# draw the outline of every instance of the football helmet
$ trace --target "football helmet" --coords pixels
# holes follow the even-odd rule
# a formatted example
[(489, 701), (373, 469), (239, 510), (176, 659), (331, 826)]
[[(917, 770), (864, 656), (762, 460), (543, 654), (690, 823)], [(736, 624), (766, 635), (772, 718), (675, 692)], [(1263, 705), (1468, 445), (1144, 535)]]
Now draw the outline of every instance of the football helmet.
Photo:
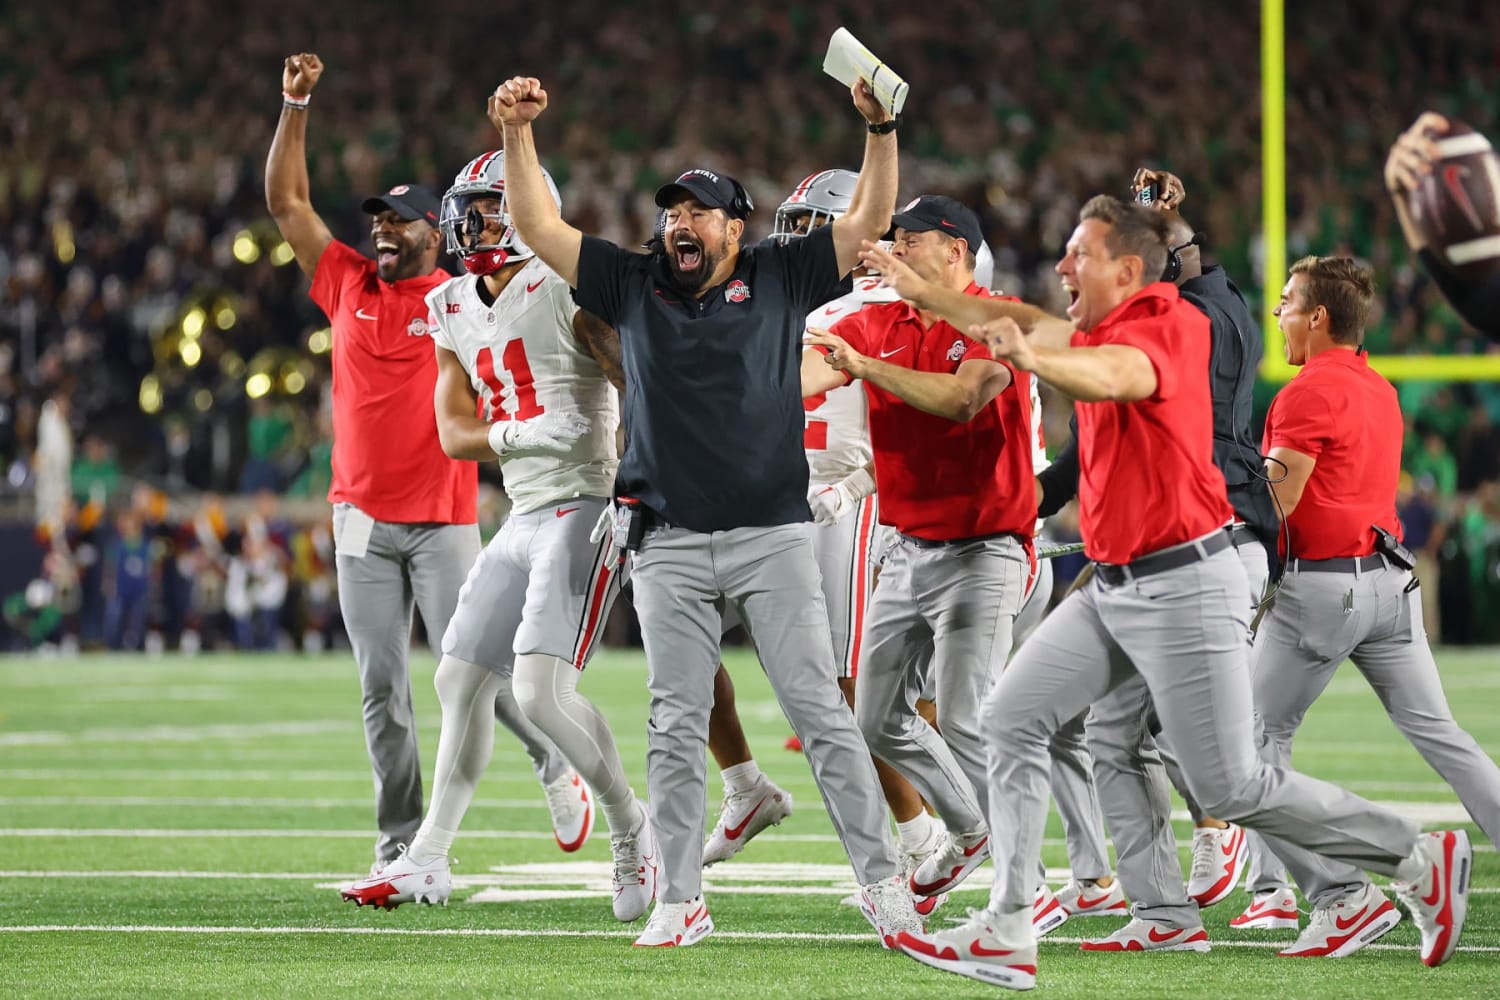
[[(778, 208), (775, 215), (772, 238), (782, 243), (805, 235), (813, 229), (832, 221), (848, 211), (859, 174), (844, 169), (831, 169), (816, 173), (804, 179)], [(807, 226), (800, 231), (796, 224), (803, 215), (810, 215)]]
[[(514, 226), (505, 201), (505, 164), (503, 151), (493, 150), (473, 159), (457, 175), (442, 200), (439, 226), (445, 237), (447, 250), (460, 258), (469, 273), (480, 275), (493, 273), (506, 264), (534, 256), (534, 252), (521, 240)], [(474, 203), (480, 199), (500, 199), (499, 213), (481, 213)], [(544, 167), (542, 173), (550, 193), (560, 210), (561, 202), (558, 187)], [(493, 242), (481, 243), (484, 231), (498, 221), (502, 234)]]
[(973, 279), (980, 287), (993, 290), (994, 266), (994, 257), (987, 243), (982, 241), (976, 252), (976, 261)]

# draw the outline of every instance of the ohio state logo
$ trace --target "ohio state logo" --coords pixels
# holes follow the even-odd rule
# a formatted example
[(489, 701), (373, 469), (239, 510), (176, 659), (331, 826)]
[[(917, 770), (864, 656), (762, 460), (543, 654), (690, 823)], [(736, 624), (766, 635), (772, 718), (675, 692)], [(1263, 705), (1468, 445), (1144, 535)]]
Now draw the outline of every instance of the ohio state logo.
[(409, 185), (401, 184), (391, 188), (387, 193), (392, 196), (398, 196), (405, 195), (410, 189)]
[(408, 325), (407, 332), (409, 336), (418, 337), (428, 335), (428, 321), (424, 318), (413, 318)]
[(736, 279), (727, 286), (725, 294), (726, 301), (736, 303), (742, 302), (750, 298), (750, 291), (748, 286), (740, 279)]
[(959, 361), (963, 356), (966, 351), (966, 346), (963, 340), (959, 339), (954, 342), (948, 351), (946, 356), (948, 361)]

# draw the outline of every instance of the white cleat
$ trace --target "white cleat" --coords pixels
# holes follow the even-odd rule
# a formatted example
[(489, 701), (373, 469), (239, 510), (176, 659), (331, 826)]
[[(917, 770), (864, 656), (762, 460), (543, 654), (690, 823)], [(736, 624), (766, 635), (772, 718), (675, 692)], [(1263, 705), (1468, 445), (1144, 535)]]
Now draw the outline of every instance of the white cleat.
[(658, 903), (643, 932), (634, 942), (635, 947), (680, 947), (691, 946), (709, 935), (715, 928), (701, 893), (690, 900), (677, 903)]
[(1130, 922), (1105, 938), (1082, 942), (1080, 950), (1095, 952), (1180, 951), (1207, 952), (1211, 949), (1205, 928), (1200, 926), (1192, 929), (1174, 928), (1156, 922), (1134, 917)]
[(404, 853), (396, 859), (374, 867), (370, 876), (352, 883), (340, 891), (341, 897), (360, 906), (369, 905), (390, 910), (405, 902), (417, 902), (429, 904), (447, 904), (452, 888), (449, 859), (445, 857), (419, 864)]
[(1300, 926), (1300, 915), (1295, 896), (1291, 889), (1270, 889), (1255, 894), (1249, 906), (1240, 914), (1230, 920), (1230, 927), (1237, 930), (1297, 930)]
[(1400, 912), (1374, 885), (1367, 884), (1363, 889), (1345, 897), (1328, 906), (1314, 909), (1307, 926), (1292, 945), (1278, 954), (1284, 957), (1345, 957), (1355, 953), (1392, 930), (1400, 922)]
[(570, 771), (555, 781), (543, 785), (556, 840), (559, 847), (563, 852), (572, 853), (580, 849), (588, 839), (594, 826), (594, 807), (592, 797), (587, 786), (576, 772)]
[(1108, 888), (1101, 889), (1094, 880), (1073, 879), (1056, 893), (1056, 898), (1071, 918), (1113, 917), (1128, 916), (1130, 908), (1119, 879), (1115, 879)]
[(727, 860), (740, 852), (757, 834), (774, 825), (778, 825), (792, 814), (793, 802), (791, 794), (762, 776), (750, 790), (726, 794), (718, 820), (704, 848), (703, 863), (705, 867)]
[(1468, 834), (1462, 830), (1425, 833), (1419, 840), (1419, 849), (1426, 857), (1429, 867), (1422, 879), (1415, 883), (1393, 883), (1397, 895), (1408, 909), (1421, 934), (1421, 961), (1430, 967), (1440, 966), (1450, 958), (1456, 948), (1465, 922), (1473, 857)]
[(1248, 861), (1248, 854), (1245, 829), (1236, 824), (1229, 824), (1226, 829), (1198, 828), (1194, 831), (1192, 849), (1192, 866), (1186, 890), (1188, 896), (1203, 909), (1213, 906), (1228, 897), (1238, 884)]
[(860, 893), (860, 911), (877, 933), (885, 949), (895, 948), (895, 939), (903, 931), (920, 933), (924, 930), (922, 920), (915, 907), (915, 902), (903, 875), (899, 874), (887, 879), (863, 886)]
[(1008, 989), (1021, 991), (1033, 989), (1036, 985), (1037, 949), (1035, 943), (1019, 946), (1005, 945), (996, 936), (992, 920), (986, 910), (970, 910), (968, 922), (954, 928), (926, 933), (903, 932), (896, 937), (895, 948), (904, 954), (928, 966)]
[(634, 832), (610, 838), (613, 858), (613, 911), (616, 918), (623, 922), (632, 922), (644, 914), (656, 897), (659, 862), (657, 849), (649, 819), (643, 816), (639, 827)]
[(959, 835), (948, 831), (944, 834), (941, 846), (917, 867), (910, 877), (910, 891), (917, 896), (935, 896), (951, 891), (988, 858), (990, 853), (988, 831), (982, 830), (975, 833)]
[(1069, 918), (1069, 912), (1064, 908), (1059, 899), (1044, 882), (1038, 889), (1033, 905), (1033, 926), (1036, 938), (1039, 940), (1062, 926)]

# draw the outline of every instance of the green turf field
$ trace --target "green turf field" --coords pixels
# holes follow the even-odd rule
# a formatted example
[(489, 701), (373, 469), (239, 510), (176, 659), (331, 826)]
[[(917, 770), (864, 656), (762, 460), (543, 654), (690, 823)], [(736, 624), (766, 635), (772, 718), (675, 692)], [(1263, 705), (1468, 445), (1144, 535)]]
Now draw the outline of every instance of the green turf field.
[[(788, 731), (752, 659), (731, 657), (742, 714), (764, 769), (796, 795), (797, 812), (707, 879), (716, 934), (690, 950), (632, 950), (633, 933), (609, 914), (607, 840), (602, 830), (575, 856), (556, 850), (540, 790), (519, 750), (500, 734), (492, 768), (455, 846), (455, 899), (445, 908), (405, 905), (390, 913), (341, 903), (335, 885), (367, 868), (373, 840), (371, 795), (352, 659), (332, 657), (4, 659), (0, 665), (0, 991), (9, 996), (304, 996), (875, 997), (982, 996), (1002, 993), (883, 951), (857, 911), (837, 904), (853, 880), (801, 757), (780, 748)], [(1209, 955), (1083, 955), (1078, 938), (1106, 934), (1117, 920), (1074, 921), (1049, 938), (1040, 951), (1039, 994), (1052, 997), (1500, 997), (1500, 858), (1467, 822), (1479, 850), (1468, 927), (1459, 954), (1441, 970), (1422, 968), (1408, 922), (1359, 956), (1337, 961), (1278, 959), (1272, 947), (1291, 935), (1231, 932), (1226, 924), (1247, 899), (1239, 893), (1205, 915), (1215, 950)], [(1400, 803), (1430, 827), (1452, 825), (1463, 813), (1452, 794), (1395, 732), (1356, 673), (1346, 666), (1311, 713), (1295, 750), (1298, 766), (1380, 800)], [(641, 655), (608, 651), (595, 659), (582, 686), (611, 719), (637, 790), (643, 791), (646, 703)], [(1500, 751), (1500, 654), (1450, 651), (1441, 660), (1456, 716), (1487, 748)], [(439, 729), (430, 659), (415, 666), (415, 696), (429, 772)], [(935, 916), (940, 921), (982, 902), (987, 866)], [(1066, 861), (1054, 817), (1044, 858), (1061, 882)], [(710, 824), (721, 791), (711, 778)]]

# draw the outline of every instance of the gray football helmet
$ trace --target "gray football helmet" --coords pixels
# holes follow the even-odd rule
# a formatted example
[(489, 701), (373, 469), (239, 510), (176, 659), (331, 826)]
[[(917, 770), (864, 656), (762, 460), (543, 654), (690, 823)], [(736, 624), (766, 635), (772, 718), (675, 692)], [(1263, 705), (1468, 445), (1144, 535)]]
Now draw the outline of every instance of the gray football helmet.
[(847, 212), (859, 177), (857, 173), (841, 169), (831, 169), (816, 173), (804, 179), (778, 208), (775, 215), (772, 238), (783, 243), (802, 236)]

